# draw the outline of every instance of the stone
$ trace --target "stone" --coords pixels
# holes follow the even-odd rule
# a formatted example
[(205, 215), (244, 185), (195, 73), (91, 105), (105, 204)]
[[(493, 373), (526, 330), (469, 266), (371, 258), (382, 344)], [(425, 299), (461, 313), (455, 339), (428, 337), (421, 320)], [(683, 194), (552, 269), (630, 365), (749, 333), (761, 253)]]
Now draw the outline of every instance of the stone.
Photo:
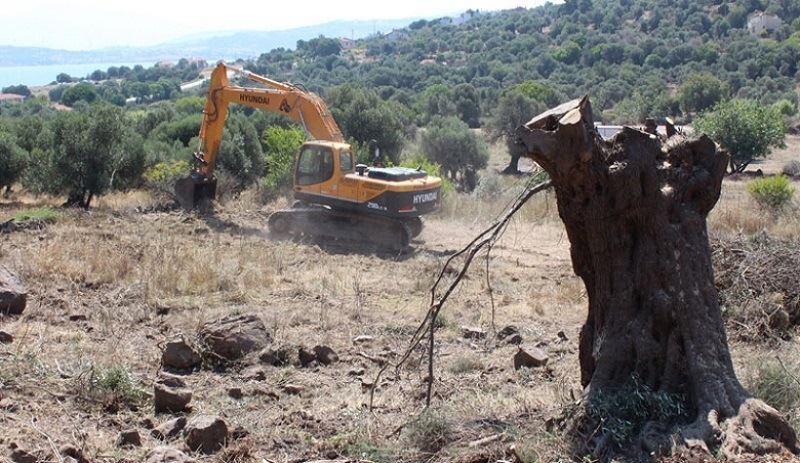
[(529, 368), (542, 367), (548, 363), (549, 357), (545, 351), (535, 347), (530, 347), (526, 348), (520, 347), (514, 358), (514, 366), (516, 370), (518, 370), (523, 367)]
[(215, 452), (222, 448), (228, 437), (228, 428), (226, 423), (221, 418), (211, 415), (199, 415), (190, 421), (185, 430), (185, 443), (191, 450), (201, 452), (205, 454), (210, 454)]
[(313, 350), (315, 355), (318, 362), (324, 365), (329, 365), (333, 363), (338, 362), (339, 358), (338, 355), (331, 347), (319, 345), (315, 346)]
[(278, 367), (289, 365), (291, 362), (291, 350), (281, 347), (276, 349), (270, 348), (266, 348), (259, 353), (259, 361), (265, 364)]
[(499, 331), (497, 334), (498, 339), (502, 340), (514, 335), (519, 335), (520, 333), (519, 328), (513, 325), (508, 325)]
[(167, 446), (159, 446), (149, 452), (146, 457), (145, 463), (196, 463), (195, 459), (187, 455), (179, 449)]
[(121, 431), (117, 438), (116, 442), (118, 447), (140, 447), (142, 444), (140, 435), (138, 431), (134, 429)]
[(4, 267), (0, 267), (0, 313), (15, 315), (21, 314), (25, 309), (27, 301), (27, 291), (21, 283), (18, 277), (9, 270)]
[(0, 331), (0, 344), (12, 344), (14, 339), (12, 335), (4, 331)]
[(153, 428), (151, 432), (152, 436), (160, 440), (167, 440), (178, 436), (186, 426), (187, 422), (187, 417), (179, 417), (165, 422)]
[(177, 413), (189, 411), (188, 405), (192, 398), (193, 392), (187, 388), (185, 382), (180, 378), (170, 375), (163, 375), (154, 383), (154, 403), (156, 413), (167, 413), (165, 412)]
[(304, 367), (308, 366), (317, 360), (315, 352), (311, 350), (301, 347), (298, 352), (298, 356), (299, 360), (301, 366)]
[(271, 336), (263, 322), (260, 318), (254, 315), (244, 315), (240, 316), (228, 317), (205, 324), (199, 331), (199, 337), (207, 348), (210, 354), (214, 356), (214, 360), (221, 360), (234, 361), (239, 359), (251, 352), (257, 351), (267, 346), (272, 340)]
[(481, 340), (486, 338), (486, 332), (479, 328), (473, 327), (462, 327), (462, 337), (466, 339), (477, 340)]
[(183, 340), (175, 340), (167, 343), (162, 354), (162, 367), (180, 370), (194, 369), (200, 366), (202, 359), (199, 353), (187, 343)]

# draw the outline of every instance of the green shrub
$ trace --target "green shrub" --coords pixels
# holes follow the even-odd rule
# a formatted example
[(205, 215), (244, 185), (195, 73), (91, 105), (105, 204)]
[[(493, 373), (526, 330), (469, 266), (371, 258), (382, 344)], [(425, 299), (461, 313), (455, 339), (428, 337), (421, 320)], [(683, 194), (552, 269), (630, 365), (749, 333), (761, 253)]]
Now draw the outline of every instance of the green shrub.
[(135, 378), (129, 370), (122, 366), (115, 366), (107, 368), (101, 368), (95, 371), (93, 377), (93, 383), (98, 387), (117, 401), (133, 405), (141, 403), (147, 396), (139, 380)]
[(794, 189), (790, 184), (789, 178), (784, 175), (780, 174), (773, 176), (760, 178), (752, 181), (747, 186), (747, 190), (751, 197), (760, 205), (774, 212), (780, 211), (787, 205), (794, 195)]
[(190, 174), (190, 163), (186, 160), (175, 160), (177, 161), (160, 162), (155, 164), (144, 173), (145, 184), (151, 191), (163, 193), (172, 194), (176, 182), (180, 179), (186, 177)]
[(42, 207), (22, 210), (17, 212), (13, 215), (13, 221), (20, 223), (37, 222), (40, 223), (51, 223), (56, 221), (60, 216), (59, 212), (49, 207)]
[(453, 431), (452, 424), (442, 412), (428, 408), (417, 415), (411, 418), (405, 427), (407, 433), (407, 437), (411, 444), (424, 452), (434, 453), (442, 449), (448, 443)]
[(416, 169), (421, 169), (431, 176), (440, 177), (442, 181), (441, 191), (442, 197), (446, 196), (455, 190), (453, 183), (451, 182), (449, 178), (443, 176), (441, 170), (442, 170), (440, 165), (427, 159), (421, 155), (413, 158), (401, 161), (399, 166)]

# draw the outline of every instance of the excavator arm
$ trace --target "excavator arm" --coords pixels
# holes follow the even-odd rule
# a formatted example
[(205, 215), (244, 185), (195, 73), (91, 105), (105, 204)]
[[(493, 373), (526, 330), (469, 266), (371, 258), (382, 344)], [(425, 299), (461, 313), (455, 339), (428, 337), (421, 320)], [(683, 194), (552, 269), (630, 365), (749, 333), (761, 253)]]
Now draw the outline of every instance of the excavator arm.
[[(305, 91), (291, 84), (280, 82), (219, 62), (211, 74), (199, 136), (199, 146), (195, 155), (196, 165), (195, 170), (190, 176), (179, 181), (175, 188), (177, 199), (186, 210), (191, 210), (199, 200), (215, 198), (216, 183), (214, 172), (229, 105), (233, 103), (257, 108), (283, 114), (299, 123), (304, 129), (308, 138), (341, 142), (345, 141), (343, 135), (322, 99), (313, 93)], [(237, 74), (266, 86), (266, 88), (247, 88), (230, 85), (229, 74)]]

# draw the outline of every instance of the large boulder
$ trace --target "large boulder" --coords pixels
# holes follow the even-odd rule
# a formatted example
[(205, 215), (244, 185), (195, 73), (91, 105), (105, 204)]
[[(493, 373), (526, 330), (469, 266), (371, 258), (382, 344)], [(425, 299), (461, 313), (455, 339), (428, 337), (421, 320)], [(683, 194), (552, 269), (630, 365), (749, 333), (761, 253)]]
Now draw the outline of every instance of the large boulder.
[(9, 270), (4, 267), (0, 266), (0, 313), (17, 315), (22, 313), (26, 307), (27, 297), (27, 291), (23, 286), (17, 276)]
[(154, 385), (154, 404), (156, 413), (179, 413), (186, 412), (190, 410), (189, 404), (192, 399), (193, 394), (186, 384), (181, 378), (172, 375), (162, 374), (157, 380)]
[(228, 438), (229, 431), (227, 425), (224, 420), (216, 416), (210, 415), (199, 415), (191, 420), (188, 424), (185, 430), (185, 443), (191, 450), (201, 452), (207, 454), (213, 453), (222, 448)]
[(251, 352), (259, 351), (271, 343), (271, 336), (260, 317), (251, 314), (238, 316), (226, 317), (203, 325), (199, 332), (199, 338), (206, 348), (208, 353), (212, 356), (211, 361), (236, 361)]
[(200, 366), (202, 359), (199, 353), (191, 346), (183, 340), (178, 339), (167, 343), (162, 354), (162, 364), (164, 368), (180, 370), (190, 370)]

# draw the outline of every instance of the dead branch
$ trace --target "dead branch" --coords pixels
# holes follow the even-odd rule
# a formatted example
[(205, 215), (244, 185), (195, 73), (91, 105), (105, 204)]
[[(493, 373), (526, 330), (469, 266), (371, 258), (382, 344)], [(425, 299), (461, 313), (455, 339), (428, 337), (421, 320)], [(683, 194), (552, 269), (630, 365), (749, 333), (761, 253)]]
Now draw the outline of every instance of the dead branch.
[[(532, 186), (529, 184), (515, 200), (504, 214), (463, 248), (449, 257), (440, 271), (430, 290), (431, 302), (425, 317), (413, 335), (409, 347), (394, 366), (396, 370), (406, 363), (413, 352), (421, 343), (427, 332), (428, 346), (428, 366), (426, 407), (430, 406), (433, 382), (434, 346), (435, 322), (445, 303), (463, 279), (476, 255), (481, 251), (486, 249), (487, 254), (503, 234), (515, 213), (533, 196), (552, 187), (552, 183), (548, 180)], [(437, 292), (453, 262), (458, 258), (463, 256), (464, 261), (456, 276), (441, 295), (437, 297)], [(386, 363), (377, 373), (374, 383), (378, 383), (382, 375), (391, 364)], [(369, 410), (373, 409), (374, 387), (370, 393)]]

